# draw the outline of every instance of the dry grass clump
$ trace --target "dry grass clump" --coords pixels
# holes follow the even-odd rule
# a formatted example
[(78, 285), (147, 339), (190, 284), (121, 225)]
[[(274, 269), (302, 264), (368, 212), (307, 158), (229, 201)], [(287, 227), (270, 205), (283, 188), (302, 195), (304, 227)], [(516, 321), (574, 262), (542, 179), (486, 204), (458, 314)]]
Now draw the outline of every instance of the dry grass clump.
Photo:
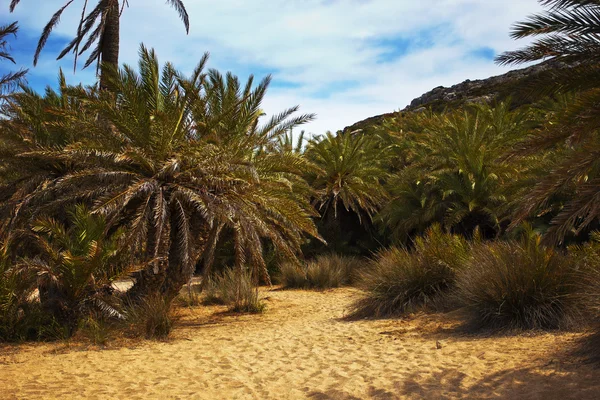
[(364, 296), (354, 304), (349, 318), (377, 318), (398, 316), (421, 309), (428, 308), (437, 309), (447, 304), (450, 291), (454, 288), (457, 272), (462, 270), (469, 257), (470, 246), (463, 238), (445, 233), (437, 226), (428, 230), (425, 236), (415, 240), (414, 249), (395, 247), (381, 251), (362, 274), (360, 286), (365, 292)]
[(186, 286), (175, 299), (177, 305), (185, 307), (194, 307), (203, 304), (203, 300), (200, 288), (200, 285), (196, 285), (189, 283)]
[(594, 233), (592, 236), (592, 241), (586, 245), (570, 249), (572, 256), (576, 261), (577, 267), (579, 272), (578, 295), (578, 299), (586, 313), (589, 322), (592, 328), (592, 333), (583, 340), (579, 353), (586, 358), (596, 363), (600, 363), (600, 233)]
[(364, 264), (359, 258), (334, 254), (322, 255), (304, 264), (299, 265), (291, 262), (284, 263), (280, 266), (279, 279), (282, 285), (286, 288), (317, 289), (325, 289), (334, 288), (355, 283), (359, 272)]
[(555, 329), (571, 326), (581, 317), (577, 299), (578, 291), (578, 272), (573, 260), (553, 249), (541, 245), (539, 236), (530, 233), (520, 242), (493, 242), (475, 246), (468, 267), (458, 278), (458, 297), (468, 312), (468, 326), (474, 329)]
[(172, 312), (171, 303), (166, 301), (164, 297), (157, 295), (150, 295), (133, 304), (129, 304), (125, 309), (124, 316), (126, 326), (125, 330), (133, 336), (140, 337), (144, 337), (148, 339), (166, 339), (172, 330), (175, 323), (175, 318)]
[(220, 274), (216, 274), (211, 277), (205, 286), (204, 299), (203, 303), (207, 305), (216, 304), (227, 305), (231, 311), (249, 313), (260, 313), (264, 311), (265, 305), (261, 300), (259, 296), (258, 288), (254, 283), (253, 279), (249, 271), (241, 271), (238, 269), (229, 268)]
[(98, 315), (90, 315), (86, 318), (83, 318), (79, 323), (77, 334), (85, 338), (93, 344), (104, 346), (117, 335), (118, 329), (118, 325), (114, 321), (110, 321)]

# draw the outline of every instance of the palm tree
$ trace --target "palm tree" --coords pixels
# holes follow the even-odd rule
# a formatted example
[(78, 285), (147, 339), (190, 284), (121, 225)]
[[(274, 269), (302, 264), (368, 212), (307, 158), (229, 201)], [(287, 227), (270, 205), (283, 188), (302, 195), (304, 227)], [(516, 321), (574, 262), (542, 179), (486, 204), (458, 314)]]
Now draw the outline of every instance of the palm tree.
[(342, 205), (346, 211), (353, 211), (361, 220), (366, 215), (370, 220), (387, 198), (387, 194), (382, 185), (387, 176), (385, 165), (388, 158), (388, 152), (386, 148), (380, 148), (376, 137), (358, 134), (340, 134), (336, 136), (328, 131), (324, 137), (318, 137), (311, 140), (306, 153), (308, 158), (321, 170), (310, 177), (311, 185), (317, 192), (314, 202), (316, 206), (321, 212), (323, 217), (329, 212), (333, 212), (337, 217), (338, 205)]
[[(27, 209), (18, 205), (26, 204), (27, 200), (36, 193), (38, 188), (48, 185), (71, 170), (72, 165), (53, 159), (29, 157), (29, 162), (23, 162), (21, 155), (33, 152), (42, 152), (49, 149), (57, 151), (81, 138), (97, 120), (96, 115), (86, 110), (80, 100), (67, 92), (93, 92), (94, 88), (72, 87), (67, 86), (64, 74), (59, 71), (58, 92), (48, 86), (42, 96), (24, 85), (21, 92), (13, 94), (0, 109), (3, 118), (0, 118), (0, 186), (0, 234), (27, 225), (20, 222), (30, 220)], [(64, 209), (61, 205), (43, 201), (34, 212), (50, 212)]]
[[(16, 72), (10, 72), (0, 76), (0, 100), (8, 93), (15, 89), (23, 80), (27, 72), (24, 68)], [(15, 61), (8, 51), (8, 43), (6, 38), (11, 35), (16, 36), (18, 31), (18, 27), (16, 21), (8, 25), (0, 26), (0, 60), (8, 60), (14, 64)]]
[(441, 223), (447, 229), (466, 235), (471, 235), (476, 227), (486, 235), (493, 236), (500, 232), (500, 223), (508, 205), (507, 189), (509, 184), (519, 173), (519, 165), (503, 162), (501, 157), (521, 137), (528, 115), (520, 112), (509, 112), (509, 103), (503, 103), (493, 108), (486, 106), (473, 106), (469, 109), (442, 114), (426, 114), (420, 117), (422, 131), (404, 136), (401, 140), (409, 144), (398, 146), (408, 152), (408, 164), (388, 185), (394, 199), (382, 210), (380, 218), (385, 220), (399, 239), (404, 239), (416, 231), (421, 231), (434, 223)]
[[(88, 11), (88, 0), (83, 0), (81, 16), (75, 37), (61, 52), (58, 57), (59, 60), (71, 51), (74, 55), (74, 70), (76, 68), (78, 56), (91, 49), (90, 54), (84, 65), (84, 69), (93, 63), (112, 65), (114, 68), (118, 67), (120, 38), (120, 17), (124, 8), (128, 4), (128, 0), (98, 0), (97, 4)], [(66, 9), (73, 4), (75, 0), (68, 0), (63, 6), (56, 11), (47, 24), (41, 34), (34, 57), (34, 67), (38, 63), (39, 56), (47, 41), (52, 31), (60, 21), (61, 16)], [(187, 32), (189, 33), (189, 17), (182, 0), (167, 0), (168, 4), (176, 10), (184, 24)], [(11, 13), (21, 0), (11, 0), (10, 7)], [(105, 88), (105, 83), (101, 70), (100, 81), (100, 87)]]
[[(142, 47), (140, 51), (139, 73), (127, 65), (118, 70), (109, 66), (105, 71), (108, 91), (70, 88), (67, 93), (84, 106), (82, 135), (61, 148), (42, 146), (17, 154), (23, 164), (33, 164), (43, 160), (69, 166), (59, 175), (47, 179), (14, 205), (28, 219), (34, 218), (40, 206), (85, 201), (91, 204), (94, 212), (104, 216), (109, 227), (126, 226), (128, 233), (129, 254), (136, 260), (150, 261), (149, 266), (138, 274), (131, 295), (137, 297), (159, 292), (171, 300), (190, 278), (199, 257), (210, 259), (223, 227), (233, 231), (238, 268), (249, 267), (255, 276), (267, 274), (262, 255), (263, 241), (269, 241), (282, 253), (295, 258), (305, 234), (318, 236), (311, 218), (314, 214), (307, 195), (311, 190), (302, 178), (307, 162), (297, 154), (270, 151), (278, 138), (292, 127), (310, 120), (312, 115), (289, 118), (295, 111), (295, 107), (275, 116), (264, 124), (260, 124), (260, 105), (269, 83), (268, 77), (253, 89), (251, 80), (242, 93), (237, 79), (230, 74), (225, 82), (217, 71), (202, 72), (208, 57), (204, 56), (190, 78), (183, 77), (167, 62), (161, 72), (155, 52)], [(111, 124), (99, 124), (85, 117), (88, 113), (100, 114)]]
[(312, 196), (314, 206), (320, 211), (319, 228), (327, 242), (327, 248), (317, 242), (310, 243), (306, 250), (310, 253), (318, 253), (326, 251), (361, 254), (369, 254), (378, 243), (372, 220), (375, 214), (388, 198), (383, 183), (387, 177), (387, 163), (389, 159), (389, 149), (376, 136), (359, 134), (358, 132), (334, 135), (328, 131), (327, 135), (314, 137), (309, 142), (305, 152), (306, 157), (318, 168), (308, 174), (307, 178), (316, 193)]
[(551, 58), (565, 63), (570, 67), (553, 71), (546, 79), (540, 80), (533, 89), (543, 94), (554, 95), (563, 92), (578, 92), (570, 104), (535, 132), (515, 151), (515, 155), (528, 155), (550, 150), (561, 152), (561, 157), (523, 200), (515, 219), (515, 224), (531, 215), (543, 212), (558, 193), (567, 191), (574, 194), (553, 219), (546, 235), (547, 240), (561, 242), (567, 234), (578, 234), (596, 223), (600, 214), (600, 178), (598, 161), (600, 156), (600, 57), (600, 3), (592, 0), (540, 0), (549, 10), (514, 25), (512, 37), (516, 39), (527, 37), (541, 37), (521, 50), (504, 53), (496, 59), (500, 64), (514, 64)]
[(295, 140), (293, 132), (291, 129), (289, 132), (281, 137), (277, 141), (277, 149), (282, 152), (289, 152), (302, 153), (304, 150), (304, 146), (306, 138), (306, 134), (303, 129)]
[[(596, 64), (600, 59), (598, 52), (600, 45), (598, 38), (600, 31), (598, 20), (600, 16), (600, 4), (594, 0), (537, 0), (544, 6), (550, 9), (546, 12), (531, 16), (525, 21), (517, 23), (512, 27), (511, 38), (517, 39), (543, 36), (521, 50), (507, 52), (497, 57), (497, 62), (504, 64), (518, 64), (550, 58), (564, 61), (573, 64), (580, 62), (587, 64)], [(573, 74), (565, 71), (558, 71), (565, 77)], [(566, 79), (556, 83), (560, 85), (570, 81)], [(574, 81), (582, 78), (575, 76)]]
[(112, 282), (130, 272), (130, 265), (120, 261), (119, 242), (124, 236), (124, 230), (118, 230), (106, 236), (106, 222), (104, 217), (93, 215), (82, 205), (77, 205), (69, 214), (69, 228), (50, 217), (40, 218), (33, 223), (32, 231), (36, 234), (31, 238), (37, 250), (35, 256), (30, 255), (19, 262), (15, 268), (36, 275), (41, 304), (57, 321), (69, 327), (73, 333), (79, 319), (88, 312), (97, 311), (109, 317), (121, 316), (119, 312), (111, 303)]

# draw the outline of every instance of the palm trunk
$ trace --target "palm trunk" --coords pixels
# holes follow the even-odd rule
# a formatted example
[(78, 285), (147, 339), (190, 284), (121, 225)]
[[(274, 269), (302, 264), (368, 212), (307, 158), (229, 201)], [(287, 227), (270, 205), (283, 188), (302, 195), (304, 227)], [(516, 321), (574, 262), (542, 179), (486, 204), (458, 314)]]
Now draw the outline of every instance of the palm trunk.
[(105, 26), (101, 41), (101, 47), (102, 63), (100, 73), (100, 89), (107, 89), (106, 75), (104, 72), (104, 65), (110, 65), (117, 68), (119, 63), (120, 23), (120, 9), (118, 0), (112, 0), (107, 10)]
[[(127, 297), (135, 301), (137, 301), (148, 296), (160, 294), (163, 285), (166, 279), (168, 264), (167, 257), (170, 244), (169, 236), (170, 234), (170, 224), (164, 228), (168, 232), (163, 232), (162, 240), (157, 240), (156, 233), (156, 227), (152, 224), (149, 228), (148, 240), (146, 251), (146, 260), (152, 260), (157, 253), (163, 258), (153, 261), (142, 270), (134, 273), (135, 282), (132, 288), (127, 291)], [(160, 247), (156, 253), (156, 246)]]
[(202, 279), (200, 289), (202, 292), (206, 287), (209, 278), (212, 271), (212, 267), (214, 263), (214, 255), (217, 243), (222, 229), (225, 224), (218, 223), (220, 224), (215, 223), (211, 229), (207, 243), (203, 252), (202, 259), (203, 268), (202, 275)]
[[(190, 282), (194, 272), (194, 267), (196, 264), (196, 260), (190, 258), (185, 264), (180, 258), (179, 250), (176, 245), (179, 239), (175, 230), (173, 230), (174, 234), (171, 239), (171, 242), (173, 247), (169, 257), (169, 268), (167, 273), (167, 277), (163, 285), (162, 292), (165, 297), (170, 301), (177, 295), (185, 284)], [(219, 223), (215, 223), (209, 232), (209, 236), (205, 239), (206, 243), (203, 245), (202, 260), (204, 266), (200, 291), (204, 290), (207, 281), (213, 265), (215, 250), (224, 224)], [(176, 220), (171, 223), (175, 224)]]
[(177, 227), (178, 223), (174, 213), (171, 213), (171, 218), (170, 225), (172, 228), (170, 232), (169, 243), (166, 277), (161, 287), (160, 292), (166, 302), (170, 303), (179, 293), (183, 286), (190, 281), (194, 270), (194, 264), (191, 259), (192, 250), (186, 247), (182, 248), (179, 246), (181, 232)]

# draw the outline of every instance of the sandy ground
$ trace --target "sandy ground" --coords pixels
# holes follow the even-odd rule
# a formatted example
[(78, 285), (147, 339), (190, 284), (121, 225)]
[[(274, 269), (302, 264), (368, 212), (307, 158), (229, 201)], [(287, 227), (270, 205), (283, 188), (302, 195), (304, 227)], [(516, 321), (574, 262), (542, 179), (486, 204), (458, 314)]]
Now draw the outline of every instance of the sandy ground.
[(394, 399), (398, 398), (421, 399), (467, 398), (472, 399), (600, 399), (600, 371), (568, 355), (565, 351), (572, 348), (580, 335), (570, 333), (526, 335), (507, 337), (478, 337), (461, 334), (451, 316), (418, 316), (409, 320), (393, 320), (346, 322), (340, 319), (357, 292), (351, 288), (324, 292), (264, 291), (268, 308), (264, 315), (229, 315), (218, 307), (201, 307), (182, 310), (182, 320), (170, 341), (115, 344), (106, 349), (91, 348), (81, 343), (39, 344), (0, 347), (0, 399), (76, 398), (155, 399)]

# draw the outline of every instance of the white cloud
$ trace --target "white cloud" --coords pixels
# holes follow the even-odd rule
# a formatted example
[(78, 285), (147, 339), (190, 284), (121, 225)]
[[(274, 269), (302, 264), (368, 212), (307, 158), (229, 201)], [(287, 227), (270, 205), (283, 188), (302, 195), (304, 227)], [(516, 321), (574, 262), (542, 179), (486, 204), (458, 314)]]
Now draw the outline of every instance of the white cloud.
[[(295, 104), (300, 104), (303, 112), (316, 112), (320, 118), (305, 128), (316, 133), (340, 129), (361, 119), (402, 108), (413, 98), (438, 85), (451, 85), (466, 79), (483, 78), (507, 71), (490, 61), (466, 56), (472, 51), (485, 47), (499, 52), (516, 48), (524, 44), (510, 40), (508, 34), (511, 23), (541, 9), (536, 0), (433, 0), (418, 2), (406, 0), (210, 0), (185, 0), (191, 22), (190, 36), (186, 36), (177, 14), (160, 0), (130, 0), (131, 7), (123, 14), (121, 34), (121, 61), (135, 64), (139, 42), (155, 47), (161, 59), (171, 61), (181, 70), (190, 71), (204, 51), (211, 51), (212, 57), (211, 67), (230, 69), (243, 77), (251, 72), (275, 71), (274, 80), (294, 82), (298, 88), (273, 88), (264, 103), (267, 112), (274, 112)], [(34, 0), (23, 0), (14, 16), (0, 15), (0, 22), (18, 18), (23, 29), (38, 33), (52, 14), (64, 1), (37, 0), (34, 13), (30, 7)], [(429, 47), (409, 47), (409, 53), (388, 62), (378, 62), (394, 39), (414, 40), (418, 34), (428, 35)], [(75, 6), (64, 18), (54, 33), (70, 37), (75, 29), (79, 9)], [(335, 91), (324, 93), (336, 82), (357, 82), (349, 88), (338, 85)], [(45, 69), (56, 56), (46, 52), (41, 60)], [(0, 0), (0, 10), (7, 10), (9, 0)]]

